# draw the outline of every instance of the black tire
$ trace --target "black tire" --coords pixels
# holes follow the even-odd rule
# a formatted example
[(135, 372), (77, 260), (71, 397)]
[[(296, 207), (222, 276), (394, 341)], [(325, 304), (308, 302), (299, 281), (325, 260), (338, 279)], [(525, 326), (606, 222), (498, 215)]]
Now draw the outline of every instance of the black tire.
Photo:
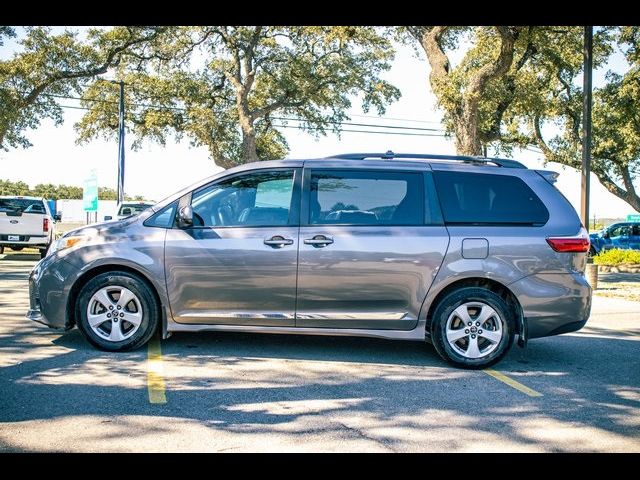
[(23, 247), (11, 247), (12, 251), (21, 251), (25, 248)]
[(42, 259), (46, 257), (48, 251), (48, 247), (45, 249), (41, 249), (40, 252), (40, 258)]
[(5, 248), (4, 246), (0, 246), (0, 254), (3, 254), (4, 252), (4, 248)]
[[(435, 309), (431, 324), (431, 337), (433, 345), (440, 356), (453, 365), (464, 368), (475, 369), (489, 367), (502, 359), (512, 346), (515, 334), (515, 314), (501, 297), (492, 291), (478, 287), (465, 287), (452, 292), (442, 299)], [(455, 309), (468, 302), (477, 302), (485, 304), (494, 309), (497, 314), (497, 318), (493, 316), (491, 321), (499, 321), (502, 329), (502, 336), (496, 347), (489, 353), (478, 358), (468, 358), (452, 347), (446, 337), (447, 322)], [(482, 340), (483, 344), (487, 342), (486, 338)]]
[[(101, 273), (89, 281), (81, 290), (78, 296), (75, 314), (77, 321), (78, 328), (92, 345), (102, 350), (111, 351), (128, 351), (141, 347), (149, 341), (156, 331), (160, 322), (160, 308), (152, 291), (148, 284), (139, 277), (131, 273), (119, 271)], [(87, 309), (92, 296), (99, 290), (108, 286), (119, 286), (127, 288), (137, 296), (142, 309), (142, 320), (138, 329), (132, 336), (121, 341), (115, 342), (101, 337), (93, 331), (88, 322), (87, 315)]]

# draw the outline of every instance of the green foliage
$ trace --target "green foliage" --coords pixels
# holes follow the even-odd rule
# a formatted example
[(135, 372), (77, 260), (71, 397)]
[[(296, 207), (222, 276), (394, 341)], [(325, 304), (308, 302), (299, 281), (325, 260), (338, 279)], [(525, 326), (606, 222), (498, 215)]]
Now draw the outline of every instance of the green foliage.
[(593, 259), (594, 263), (600, 265), (609, 265), (632, 264), (640, 264), (640, 251), (636, 250), (611, 249), (602, 252), (594, 256)]
[(30, 194), (30, 190), (29, 185), (22, 181), (14, 182), (7, 180), (0, 180), (0, 195), (22, 195), (26, 196)]
[[(49, 184), (37, 184), (32, 190), (26, 183), (21, 181), (13, 182), (9, 180), (0, 180), (0, 195), (18, 195), (42, 197), (46, 199), (83, 199), (83, 188), (78, 186), (59, 185)], [(115, 189), (100, 186), (98, 194), (99, 200), (117, 200), (117, 193)], [(133, 196), (125, 195), (125, 200), (140, 201), (145, 200), (145, 197), (139, 195)]]
[[(394, 54), (390, 40), (381, 30), (371, 27), (207, 27), (170, 27), (166, 35), (152, 45), (135, 47), (118, 67), (118, 77), (126, 83), (126, 125), (135, 138), (134, 148), (138, 148), (146, 138), (164, 145), (170, 135), (179, 140), (186, 136), (194, 146), (206, 146), (218, 164), (227, 167), (253, 160), (283, 158), (289, 150), (279, 126), (287, 123), (282, 117), (301, 118), (303, 129), (315, 136), (326, 135), (334, 123), (347, 119), (346, 111), (351, 107), (350, 96), (359, 95), (365, 110), (374, 108), (382, 114), (386, 104), (401, 96), (397, 89), (381, 78), (381, 74), (388, 70)], [(113, 138), (117, 135), (118, 86), (96, 80), (84, 92), (84, 106), (91, 109), (76, 126), (80, 143), (96, 137)]]
[[(578, 168), (581, 164), (581, 150), (583, 38), (583, 26), (549, 26), (511, 27), (516, 36), (511, 53), (513, 58), (507, 71), (491, 78), (484, 84), (475, 115), (461, 115), (484, 70), (489, 68), (499, 57), (501, 42), (495, 27), (411, 27), (407, 30), (418, 40), (428, 38), (428, 33), (437, 28), (445, 28), (437, 44), (445, 57), (466, 42), (470, 45), (458, 65), (447, 64), (447, 70), (431, 85), (444, 112), (447, 131), (458, 136), (469, 128), (470, 123), (476, 123), (479, 144), (492, 148), (496, 155), (510, 155), (514, 148), (538, 147), (546, 160)], [(640, 211), (640, 199), (634, 187), (640, 165), (640, 118), (637, 107), (640, 100), (640, 56), (637, 51), (640, 40), (640, 27), (595, 28), (593, 43), (593, 69), (603, 66), (617, 48), (623, 52), (631, 67), (624, 75), (607, 74), (607, 85), (593, 91), (593, 114), (592, 170), (607, 189)], [(547, 138), (550, 127), (559, 133)]]
[[(115, 27), (107, 31), (94, 29), (89, 31), (88, 40), (79, 39), (77, 33), (67, 30), (61, 34), (53, 35), (49, 27), (25, 27), (26, 34), (20, 40), (21, 51), (8, 59), (0, 60), (0, 148), (5, 150), (11, 147), (27, 147), (31, 145), (25, 134), (26, 130), (37, 128), (42, 119), (50, 119), (59, 125), (63, 120), (62, 111), (56, 100), (56, 95), (65, 96), (81, 93), (91, 79), (106, 72), (121, 61), (133, 45), (150, 43), (164, 31), (164, 27)], [(0, 30), (0, 42), (3, 36), (15, 36), (15, 31), (7, 26)]]

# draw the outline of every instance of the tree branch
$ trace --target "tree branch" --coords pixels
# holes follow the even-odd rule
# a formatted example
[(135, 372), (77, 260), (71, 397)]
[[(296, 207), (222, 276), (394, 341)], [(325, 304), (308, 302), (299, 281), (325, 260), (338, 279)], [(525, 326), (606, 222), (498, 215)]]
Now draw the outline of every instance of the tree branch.
[[(83, 70), (73, 71), (61, 71), (53, 74), (39, 85), (32, 89), (28, 95), (21, 100), (21, 105), (24, 107), (33, 103), (44, 90), (59, 80), (90, 77), (106, 73), (109, 68), (119, 63), (118, 55), (132, 46), (152, 40), (165, 31), (167, 27), (160, 27), (151, 34), (140, 38), (133, 38), (123, 44), (109, 50), (104, 61), (101, 65)], [(133, 35), (130, 29), (130, 34)]]
[(501, 26), (496, 27), (501, 38), (500, 52), (497, 59), (492, 63), (488, 63), (481, 67), (475, 75), (470, 80), (466, 95), (467, 101), (471, 104), (477, 104), (480, 98), (485, 89), (487, 83), (491, 80), (504, 75), (508, 72), (513, 62), (514, 46), (519, 34), (519, 30), (511, 31), (509, 27)]

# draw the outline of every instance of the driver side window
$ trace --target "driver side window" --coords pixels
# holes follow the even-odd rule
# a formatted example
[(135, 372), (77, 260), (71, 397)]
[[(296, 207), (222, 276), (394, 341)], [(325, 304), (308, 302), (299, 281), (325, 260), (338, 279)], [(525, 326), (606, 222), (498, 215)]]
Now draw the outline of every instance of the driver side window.
[(613, 238), (614, 237), (629, 235), (629, 228), (630, 227), (622, 225), (624, 226), (619, 226), (614, 228), (609, 231), (609, 236)]
[(293, 170), (275, 170), (251, 173), (234, 177), (202, 188), (194, 192), (192, 199), (192, 206), (194, 214), (193, 226), (210, 227), (273, 226), (283, 226), (288, 224), (290, 207), (293, 189)]

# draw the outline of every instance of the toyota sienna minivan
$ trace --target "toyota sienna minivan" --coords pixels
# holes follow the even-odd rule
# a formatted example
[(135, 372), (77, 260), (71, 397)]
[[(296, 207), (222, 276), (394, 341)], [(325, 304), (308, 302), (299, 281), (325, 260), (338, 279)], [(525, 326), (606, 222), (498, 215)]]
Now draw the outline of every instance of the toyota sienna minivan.
[(477, 368), (492, 365), (506, 354), (516, 337), (521, 347), (530, 339), (576, 331), (584, 326), (590, 313), (591, 289), (583, 274), (590, 240), (573, 207), (553, 185), (557, 173), (529, 169), (514, 160), (386, 152), (382, 154), (346, 154), (323, 159), (268, 161), (242, 165), (222, 172), (181, 191), (137, 215), (119, 221), (89, 226), (66, 233), (34, 268), (30, 276), (30, 319), (52, 327), (70, 329), (76, 324), (90, 343), (101, 349), (115, 351), (135, 349), (145, 344), (157, 330), (166, 339), (172, 332), (221, 331), (379, 337), (388, 339), (428, 341), (444, 359), (460, 367)]

